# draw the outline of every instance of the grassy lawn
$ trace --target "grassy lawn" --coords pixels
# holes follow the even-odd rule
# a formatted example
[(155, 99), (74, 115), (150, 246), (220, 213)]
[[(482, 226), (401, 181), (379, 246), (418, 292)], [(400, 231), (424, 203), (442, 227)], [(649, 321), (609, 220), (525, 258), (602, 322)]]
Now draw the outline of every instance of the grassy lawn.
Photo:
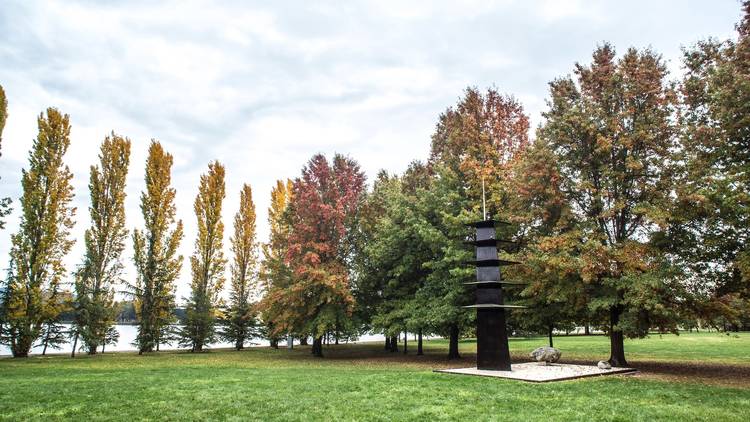
[[(22, 360), (0, 359), (0, 420), (44, 419), (187, 420), (227, 419), (324, 420), (431, 420), (435, 419), (490, 420), (516, 419), (525, 420), (750, 420), (750, 380), (742, 379), (733, 387), (709, 384), (702, 377), (682, 377), (679, 382), (647, 372), (634, 376), (616, 376), (541, 384), (477, 377), (432, 373), (431, 368), (472, 365), (474, 342), (461, 342), (463, 360), (449, 362), (444, 359), (446, 342), (439, 340), (427, 342), (425, 357), (384, 352), (379, 344), (345, 345), (325, 349), (326, 359), (313, 359), (306, 348), (292, 350), (256, 348), (241, 352), (219, 350), (201, 354), (166, 352), (144, 356), (126, 353), (71, 359), (63, 356), (37, 357)], [(722, 377), (746, 377), (750, 372), (750, 332), (736, 337), (701, 333), (631, 341), (625, 346), (631, 362), (646, 365), (663, 361), (690, 369), (700, 364), (726, 366), (728, 370)], [(556, 337), (556, 346), (563, 350), (563, 356), (573, 360), (606, 359), (607, 337)], [(545, 338), (511, 340), (515, 357), (545, 342)]]

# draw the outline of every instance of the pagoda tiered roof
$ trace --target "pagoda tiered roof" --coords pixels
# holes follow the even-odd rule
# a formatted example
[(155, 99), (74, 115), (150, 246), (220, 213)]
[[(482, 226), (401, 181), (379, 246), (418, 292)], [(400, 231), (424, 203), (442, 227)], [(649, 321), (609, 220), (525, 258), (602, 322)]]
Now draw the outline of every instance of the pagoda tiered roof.
[(462, 306), (464, 308), (488, 309), (523, 309), (527, 308), (526, 306), (518, 305), (493, 304), (477, 304), (473, 305)]
[(468, 223), (465, 224), (466, 226), (478, 228), (490, 228), (495, 227), (498, 225), (510, 225), (510, 223), (508, 222), (497, 220), (490, 219), (486, 220)]
[(477, 267), (488, 267), (503, 266), (516, 265), (521, 263), (519, 262), (500, 259), (485, 259), (483, 260), (466, 261), (466, 264), (473, 265)]
[(481, 247), (498, 246), (501, 244), (517, 244), (517, 242), (509, 240), (499, 239), (485, 239), (481, 240), (476, 240), (464, 241), (464, 244), (476, 246)]
[(509, 285), (523, 285), (530, 284), (529, 282), (519, 281), (509, 281), (501, 280), (499, 281), (487, 280), (485, 281), (464, 282), (463, 284), (468, 285), (490, 284)]

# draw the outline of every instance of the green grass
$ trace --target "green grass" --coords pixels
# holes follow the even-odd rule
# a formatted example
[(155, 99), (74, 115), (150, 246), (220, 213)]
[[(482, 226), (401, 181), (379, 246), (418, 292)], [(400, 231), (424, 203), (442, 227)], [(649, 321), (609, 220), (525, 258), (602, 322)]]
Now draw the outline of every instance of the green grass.
[[(635, 376), (616, 376), (541, 384), (434, 373), (430, 369), (447, 366), (444, 340), (427, 342), (427, 357), (392, 355), (375, 344), (327, 348), (325, 360), (309, 357), (309, 349), (279, 350), (260, 348), (239, 352), (219, 350), (201, 354), (166, 352), (144, 356), (126, 353), (72, 359), (60, 356), (20, 360), (0, 359), (0, 420), (110, 419), (115, 420), (270, 420), (582, 420), (750, 420), (750, 389), (712, 386), (693, 382), (669, 382)], [(744, 333), (738, 339), (717, 334), (696, 334), (630, 341), (627, 346), (630, 360), (684, 359), (709, 362), (725, 362), (728, 358), (742, 367), (750, 366), (750, 335)], [(606, 337), (556, 337), (556, 345), (570, 358), (606, 357)], [(523, 353), (544, 342), (544, 338), (511, 340), (513, 352)], [(461, 342), (462, 352), (469, 353), (474, 346), (473, 342)], [(472, 364), (468, 356), (462, 365)]]
[[(750, 365), (750, 332), (724, 334), (701, 332), (702, 333), (683, 333), (678, 336), (670, 334), (663, 335), (653, 334), (643, 339), (629, 339), (625, 341), (626, 359), (634, 361), (665, 361), (740, 364)], [(602, 336), (560, 336), (553, 338), (554, 345), (562, 351), (564, 355), (572, 358), (594, 360), (592, 361), (605, 360), (609, 357), (609, 339)], [(531, 338), (529, 339), (510, 339), (510, 347), (513, 352), (523, 353), (531, 350), (536, 347), (547, 344), (547, 338)]]

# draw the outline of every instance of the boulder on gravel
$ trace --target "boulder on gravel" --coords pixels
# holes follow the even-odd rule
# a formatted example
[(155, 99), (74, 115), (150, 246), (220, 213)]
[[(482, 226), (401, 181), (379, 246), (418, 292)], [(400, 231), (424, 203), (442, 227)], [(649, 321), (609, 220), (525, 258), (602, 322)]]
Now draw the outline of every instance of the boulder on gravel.
[(540, 347), (535, 349), (530, 353), (530, 357), (538, 362), (543, 362), (547, 365), (558, 361), (561, 355), (560, 350), (550, 347)]

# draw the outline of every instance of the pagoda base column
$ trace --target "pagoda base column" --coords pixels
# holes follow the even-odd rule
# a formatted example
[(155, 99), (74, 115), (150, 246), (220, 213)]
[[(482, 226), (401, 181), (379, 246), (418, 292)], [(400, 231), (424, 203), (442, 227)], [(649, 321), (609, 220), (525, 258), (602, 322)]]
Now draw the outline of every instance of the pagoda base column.
[(477, 343), (477, 368), (481, 370), (492, 370), (511, 371), (511, 364), (506, 326), (505, 309), (477, 309), (476, 329)]

